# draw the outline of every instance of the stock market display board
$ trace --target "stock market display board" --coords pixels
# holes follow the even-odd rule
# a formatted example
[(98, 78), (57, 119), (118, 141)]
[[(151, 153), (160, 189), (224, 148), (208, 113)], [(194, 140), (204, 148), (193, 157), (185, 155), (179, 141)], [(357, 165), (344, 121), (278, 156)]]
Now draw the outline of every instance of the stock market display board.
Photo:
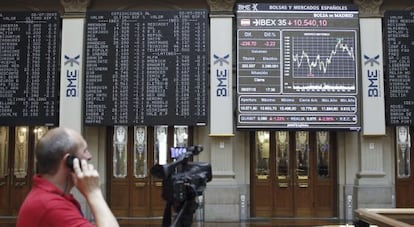
[(48, 125), (52, 126), (58, 124), (59, 98), (59, 72), (58, 68), (59, 52), (60, 17), (58, 13), (54, 12), (0, 12), (0, 125), (12, 126), (21, 125)]
[(360, 118), (359, 93), (360, 87), (358, 46), (359, 34), (359, 19), (357, 7), (350, 5), (278, 4), (237, 4), (237, 97), (238, 105), (237, 128), (295, 128), (299, 129), (312, 128), (360, 130), (361, 125)]
[(384, 15), (385, 36), (386, 44), (385, 52), (386, 68), (386, 104), (386, 119), (388, 125), (413, 125), (414, 107), (414, 81), (412, 78), (414, 74), (414, 11), (386, 11)]
[(203, 125), (207, 123), (208, 99), (207, 91), (208, 87), (208, 10), (179, 10), (155, 11), (123, 11), (101, 12), (88, 12), (86, 16), (85, 92), (84, 121), (86, 125), (193, 125)]

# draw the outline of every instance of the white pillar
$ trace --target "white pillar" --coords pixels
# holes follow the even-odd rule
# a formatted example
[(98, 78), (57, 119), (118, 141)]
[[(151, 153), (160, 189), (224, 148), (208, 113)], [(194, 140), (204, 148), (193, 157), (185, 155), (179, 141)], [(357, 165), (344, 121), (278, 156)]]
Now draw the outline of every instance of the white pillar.
[(232, 70), (233, 52), (232, 48), (233, 32), (233, 15), (210, 15), (210, 88), (210, 129), (210, 136), (233, 136), (233, 108), (232, 75)]
[(234, 134), (233, 129), (233, 107), (232, 84), (232, 66), (233, 52), (232, 48), (233, 32), (233, 14), (210, 14), (210, 83), (211, 88), (210, 92), (210, 134), (210, 155), (213, 174), (213, 181), (208, 183), (205, 193), (205, 221), (216, 220), (236, 221), (240, 220), (240, 190), (235, 179), (233, 141)]
[(360, 164), (355, 186), (356, 208), (375, 207), (388, 207), (392, 206), (393, 189), (392, 183), (393, 177), (393, 169), (389, 167), (393, 166), (393, 149), (386, 146), (393, 143), (386, 136), (385, 119), (384, 97), (383, 74), (383, 57), (382, 48), (383, 44), (382, 33), (382, 22), (381, 18), (360, 18), (362, 80), (363, 112), (363, 131), (360, 142)]
[(83, 75), (83, 62), (84, 53), (83, 49), (84, 43), (84, 28), (85, 18), (63, 18), (62, 25), (61, 71), (60, 80), (60, 116), (59, 125), (62, 126), (71, 128), (81, 133), (83, 124), (82, 123), (83, 85), (82, 87)]
[(362, 92), (363, 128), (362, 126), (363, 135), (385, 135), (385, 116), (384, 77), (383, 66), (384, 62), (383, 51), (382, 26), (382, 22), (381, 18), (360, 18), (361, 62)]
[[(84, 30), (85, 18), (80, 18), (68, 17), (62, 19), (62, 37), (61, 60), (60, 91), (60, 98), (59, 125), (61, 126), (70, 128), (77, 131), (82, 134), (83, 128), (82, 116), (83, 116), (82, 110), (83, 100), (83, 62), (84, 52), (83, 48), (84, 44)], [(86, 200), (81, 195), (78, 190), (73, 190), (74, 195), (80, 203), (82, 210), (87, 218), (91, 219), (91, 212), (87, 205)]]

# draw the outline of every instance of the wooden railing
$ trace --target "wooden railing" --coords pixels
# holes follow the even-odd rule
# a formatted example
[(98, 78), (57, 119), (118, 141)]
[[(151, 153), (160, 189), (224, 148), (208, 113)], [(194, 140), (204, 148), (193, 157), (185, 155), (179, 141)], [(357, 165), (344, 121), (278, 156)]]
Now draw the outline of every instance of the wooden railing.
[(414, 219), (414, 208), (400, 208), (380, 209), (376, 209), (362, 208), (355, 210), (355, 214), (357, 221), (357, 226), (366, 226), (375, 225), (381, 227), (413, 227)]

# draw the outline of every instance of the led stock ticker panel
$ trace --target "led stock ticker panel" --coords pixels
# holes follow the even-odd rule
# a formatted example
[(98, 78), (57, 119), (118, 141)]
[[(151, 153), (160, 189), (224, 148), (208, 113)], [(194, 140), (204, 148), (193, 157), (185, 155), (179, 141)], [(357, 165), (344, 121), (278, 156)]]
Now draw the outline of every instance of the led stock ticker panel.
[(388, 85), (386, 88), (386, 108), (387, 124), (396, 126), (399, 125), (414, 125), (414, 81), (412, 78), (414, 74), (414, 10), (410, 11), (386, 11), (384, 14), (384, 24), (385, 42), (387, 73), (386, 82)]
[(167, 10), (163, 11), (155, 10), (129, 11), (91, 11), (86, 14), (85, 93), (84, 124), (89, 126), (118, 125), (203, 125), (207, 124), (208, 100), (208, 11), (203, 9), (195, 10)]
[(309, 5), (287, 4), (237, 4), (237, 91), (238, 105), (237, 128), (312, 128), (360, 130), (359, 93), (358, 37), (359, 23), (358, 12), (355, 6), (349, 5)]
[(0, 12), (0, 125), (12, 126), (21, 125), (27, 125), (31, 126), (40, 125), (54, 126), (59, 124), (59, 52), (60, 16), (58, 12), (38, 12), (23, 11), (19, 12)]

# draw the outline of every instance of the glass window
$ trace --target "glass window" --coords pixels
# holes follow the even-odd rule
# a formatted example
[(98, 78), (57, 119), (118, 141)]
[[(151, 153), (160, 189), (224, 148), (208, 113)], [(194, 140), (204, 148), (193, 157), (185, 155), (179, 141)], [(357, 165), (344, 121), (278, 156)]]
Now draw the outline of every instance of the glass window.
[(48, 130), (48, 127), (44, 126), (36, 126), (33, 131), (35, 136), (35, 146), (37, 146), (37, 144), (39, 141), (42, 136), (43, 138), (43, 134), (44, 136)]
[(154, 164), (158, 164), (163, 165), (167, 163), (167, 138), (168, 126), (155, 126), (154, 129), (155, 144), (154, 149)]
[(277, 165), (276, 163), (277, 169), (276, 167), (277, 175), (278, 179), (285, 179), (288, 177), (289, 169), (289, 132), (287, 131), (280, 131), (276, 132), (276, 143)]
[(174, 126), (174, 147), (187, 147), (188, 145), (188, 126)]
[(25, 178), (27, 174), (28, 162), (28, 127), (24, 126), (19, 126), (21, 127), (16, 127), (15, 136), (15, 162), (14, 175), (18, 178)]
[(329, 136), (329, 132), (325, 131), (320, 131), (316, 133), (317, 143), (317, 160), (318, 176), (322, 178), (324, 178), (329, 177), (330, 173), (329, 172), (329, 168), (330, 162), (329, 164), (330, 157)]
[(147, 128), (144, 126), (135, 126), (134, 129), (134, 142), (134, 172), (134, 176), (137, 178), (143, 178), (147, 177)]
[[(34, 133), (34, 137), (35, 139), (33, 148), (33, 152), (37, 151), (36, 150), (37, 145), (40, 139), (43, 135), (45, 135), (48, 130), (48, 127), (44, 126), (36, 126), (33, 131)], [(35, 172), (38, 172), (36, 166), (37, 168), (37, 162), (35, 154), (34, 156), (34, 164), (35, 162), (34, 168)]]
[(113, 161), (113, 176), (117, 178), (125, 178), (127, 174), (127, 144), (128, 140), (127, 133), (127, 126), (115, 126), (114, 129), (113, 142), (114, 146)]
[(269, 174), (269, 148), (270, 150), (269, 132), (265, 131), (257, 131), (256, 134), (256, 176), (260, 179), (267, 179)]
[(6, 177), (8, 174), (8, 152), (9, 154), (8, 146), (9, 132), (8, 134), (9, 128), (5, 126), (1, 126), (0, 129), (0, 178)]
[(397, 165), (398, 177), (401, 178), (406, 178), (410, 177), (411, 173), (410, 160), (410, 145), (411, 147), (410, 138), (409, 127), (407, 126), (399, 126), (395, 128), (397, 129), (396, 130), (397, 160)]
[(296, 172), (298, 178), (304, 177), (302, 178), (307, 178), (309, 175), (309, 132), (305, 131), (297, 131), (296, 134), (296, 163), (297, 167)]

